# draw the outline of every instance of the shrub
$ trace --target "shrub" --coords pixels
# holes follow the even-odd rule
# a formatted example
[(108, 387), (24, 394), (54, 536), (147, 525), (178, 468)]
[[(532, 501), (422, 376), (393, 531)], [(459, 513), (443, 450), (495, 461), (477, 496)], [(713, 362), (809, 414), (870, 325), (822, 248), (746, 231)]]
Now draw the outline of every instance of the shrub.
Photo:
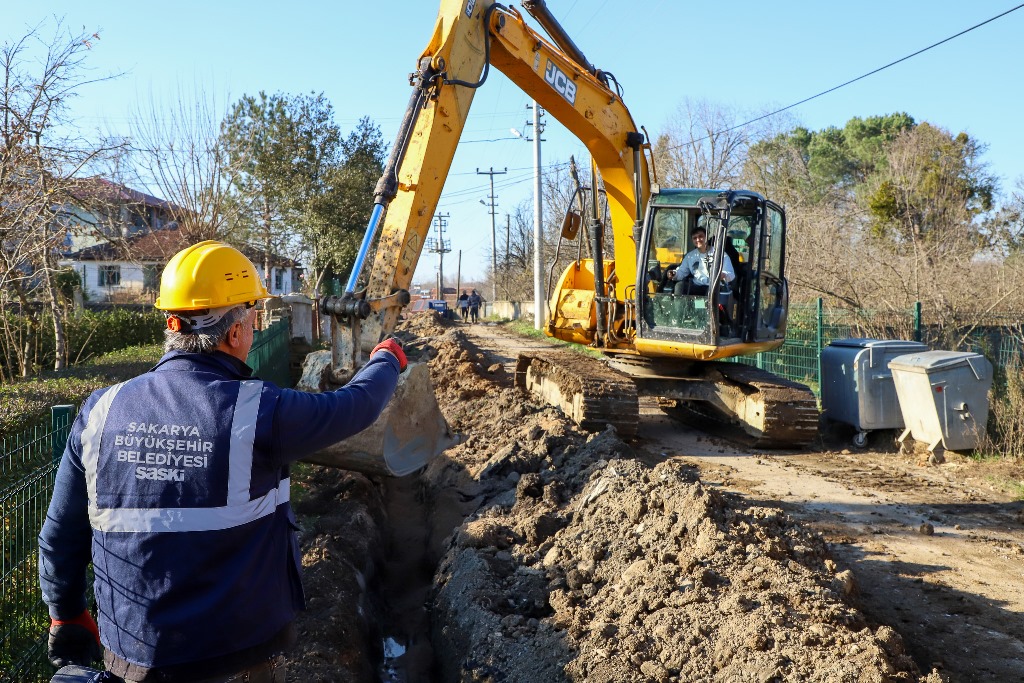
[[(124, 347), (161, 343), (165, 318), (160, 311), (143, 311), (115, 308), (103, 311), (82, 311), (64, 320), (69, 366)], [(12, 377), (20, 374), (18, 356), (26, 356), (32, 373), (54, 365), (55, 347), (53, 324), (50, 312), (40, 312), (33, 318), (23, 314), (5, 316), (5, 334), (0, 336), (0, 377)]]
[(1019, 357), (1015, 357), (1003, 368), (997, 368), (993, 388), (990, 394), (991, 402), (988, 428), (986, 438), (980, 451), (985, 454), (994, 455), (1024, 463), (1024, 377), (1022, 371), (1024, 364)]

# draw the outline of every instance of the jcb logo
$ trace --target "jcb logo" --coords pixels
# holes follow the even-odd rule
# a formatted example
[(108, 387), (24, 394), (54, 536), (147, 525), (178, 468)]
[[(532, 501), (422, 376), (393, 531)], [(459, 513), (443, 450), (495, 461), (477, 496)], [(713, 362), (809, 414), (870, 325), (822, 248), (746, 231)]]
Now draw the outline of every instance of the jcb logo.
[(550, 59), (547, 63), (545, 71), (545, 81), (571, 104), (575, 105), (575, 99), (577, 92), (577, 88), (574, 82), (560, 69)]
[(466, 7), (465, 11), (465, 15), (469, 18), (471, 18), (477, 0), (469, 0)]

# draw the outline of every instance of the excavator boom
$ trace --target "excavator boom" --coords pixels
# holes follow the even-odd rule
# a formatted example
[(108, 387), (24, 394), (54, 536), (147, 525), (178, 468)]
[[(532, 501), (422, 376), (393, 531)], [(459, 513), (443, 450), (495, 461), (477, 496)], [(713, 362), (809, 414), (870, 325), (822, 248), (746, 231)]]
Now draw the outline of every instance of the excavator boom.
[[(549, 12), (543, 0), (524, 0), (523, 6), (546, 29), (550, 40), (531, 28), (518, 11), (490, 0), (442, 0), (432, 34), (411, 78), (413, 92), (384, 173), (376, 189), (372, 216), (343, 297), (325, 297), (320, 308), (333, 317), (332, 365), (341, 379), (362, 365), (362, 355), (395, 329), (418, 262), (476, 92), (496, 67), (584, 144), (592, 156), (591, 213), (586, 235), (592, 259), (577, 259), (563, 274), (549, 300), (548, 335), (601, 348), (627, 368), (665, 359), (683, 373), (696, 361), (701, 362), (774, 348), (782, 343), (788, 295), (779, 257), (766, 262), (764, 254), (782, 248), (782, 237), (765, 236), (770, 221), (777, 232), (785, 227), (781, 210), (755, 193), (712, 193), (684, 206), (672, 192), (652, 194), (645, 138), (631, 117), (614, 77), (592, 65)], [(721, 299), (729, 290), (715, 283), (704, 300), (725, 312), (724, 318), (704, 314), (702, 329), (679, 329), (683, 301), (656, 289), (649, 273), (659, 271), (666, 254), (682, 254), (651, 240), (659, 222), (685, 229), (678, 236), (685, 242), (698, 217), (716, 221), (715, 236), (721, 243), (734, 238), (728, 222), (732, 210), (746, 216), (748, 230), (743, 235), (751, 261), (743, 265), (753, 282), (736, 301)], [(521, 360), (520, 382), (593, 425), (606, 417), (626, 432), (635, 431), (636, 415), (613, 419), (635, 409), (637, 390), (652, 383), (602, 365), (533, 358)], [(773, 412), (772, 375), (733, 380), (734, 373), (719, 371), (688, 380), (686, 391), (665, 391), (676, 401), (704, 400), (750, 424), (746, 414)], [(599, 186), (606, 200), (611, 230), (600, 221), (597, 198)], [(723, 271), (721, 252), (707, 266), (716, 277)], [(759, 421), (757, 428), (768, 443), (774, 438)], [(733, 400), (759, 393), (764, 400)], [(808, 391), (797, 403), (814, 403)]]

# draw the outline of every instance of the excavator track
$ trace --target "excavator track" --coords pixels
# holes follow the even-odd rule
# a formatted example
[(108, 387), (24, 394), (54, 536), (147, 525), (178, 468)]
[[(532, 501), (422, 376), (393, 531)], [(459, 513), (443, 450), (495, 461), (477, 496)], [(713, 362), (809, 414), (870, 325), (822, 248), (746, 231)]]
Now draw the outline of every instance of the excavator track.
[[(685, 373), (666, 375), (631, 371), (640, 394), (657, 397), (662, 408), (670, 415), (699, 428), (759, 448), (781, 448), (806, 446), (817, 436), (819, 417), (816, 398), (808, 387), (751, 366), (723, 361), (689, 364)], [(618, 369), (639, 370), (644, 361), (630, 363), (615, 362)]]
[(593, 431), (602, 431), (610, 423), (621, 437), (632, 437), (637, 434), (639, 411), (637, 387), (629, 377), (608, 367), (602, 360), (567, 351), (546, 351), (542, 353), (521, 353), (517, 361), (515, 380), (517, 386), (539, 396), (550, 404), (558, 407), (583, 428)]
[(516, 385), (556, 406), (585, 429), (599, 431), (612, 423), (621, 436), (634, 437), (638, 430), (640, 395), (656, 397), (666, 413), (696, 428), (757, 448), (797, 448), (807, 445), (817, 436), (819, 416), (816, 399), (808, 387), (747, 365), (723, 362), (694, 362), (682, 366), (649, 359), (618, 356), (609, 362), (566, 351), (524, 352), (518, 358), (515, 375)]

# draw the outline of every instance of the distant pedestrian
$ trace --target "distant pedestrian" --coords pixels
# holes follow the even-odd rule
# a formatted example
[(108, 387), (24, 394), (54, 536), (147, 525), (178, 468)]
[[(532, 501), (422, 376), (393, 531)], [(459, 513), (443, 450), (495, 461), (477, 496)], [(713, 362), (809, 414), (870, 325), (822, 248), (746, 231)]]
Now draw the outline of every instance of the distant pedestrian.
[(461, 315), (463, 322), (467, 322), (469, 314), (469, 306), (468, 301), (469, 297), (465, 290), (463, 290), (457, 300), (457, 306)]
[(469, 296), (468, 301), (469, 313), (472, 323), (477, 323), (479, 316), (479, 310), (483, 302), (482, 298), (474, 288)]

